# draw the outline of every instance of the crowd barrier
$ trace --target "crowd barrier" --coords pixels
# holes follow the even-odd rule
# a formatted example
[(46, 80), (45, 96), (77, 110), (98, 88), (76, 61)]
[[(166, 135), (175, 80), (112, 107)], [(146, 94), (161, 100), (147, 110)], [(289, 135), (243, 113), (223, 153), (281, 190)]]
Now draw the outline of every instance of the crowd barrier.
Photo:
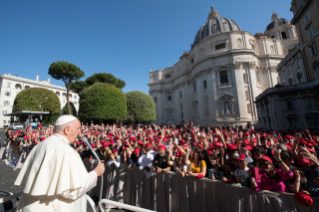
[[(172, 172), (160, 173), (147, 178), (143, 171), (136, 167), (128, 169), (126, 164), (122, 164), (118, 169), (113, 165), (107, 166), (104, 174), (103, 199), (108, 199), (144, 208), (161, 212), (205, 212), (211, 210), (222, 212), (232, 212), (236, 211), (243, 212), (260, 212), (295, 211), (310, 212), (319, 211), (319, 199), (315, 198), (312, 206), (307, 208), (296, 201), (292, 194), (286, 193), (279, 193), (267, 191), (253, 192), (251, 188), (243, 187), (238, 184), (230, 184), (215, 180), (206, 179), (206, 178), (199, 179), (189, 176), (183, 177)], [(97, 186), (91, 190), (90, 195), (98, 197), (100, 192), (100, 179)], [(85, 159), (84, 163), (89, 172), (97, 165)]]

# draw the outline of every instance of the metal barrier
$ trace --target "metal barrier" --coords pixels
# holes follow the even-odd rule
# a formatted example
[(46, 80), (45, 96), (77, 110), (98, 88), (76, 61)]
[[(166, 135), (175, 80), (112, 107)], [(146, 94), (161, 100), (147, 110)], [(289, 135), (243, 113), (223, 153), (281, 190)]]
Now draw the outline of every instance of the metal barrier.
[(138, 207), (125, 204), (114, 201), (109, 200), (105, 199), (103, 199), (99, 202), (99, 206), (102, 212), (106, 212), (104, 206), (103, 208), (103, 204), (107, 204), (115, 206), (122, 209), (126, 209), (131, 211), (140, 212), (153, 212), (155, 211), (145, 209)]

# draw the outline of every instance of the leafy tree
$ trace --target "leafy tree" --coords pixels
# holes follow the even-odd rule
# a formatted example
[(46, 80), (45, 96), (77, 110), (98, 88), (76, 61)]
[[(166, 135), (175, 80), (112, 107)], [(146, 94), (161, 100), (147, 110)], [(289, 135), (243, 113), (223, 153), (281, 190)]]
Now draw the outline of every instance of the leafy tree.
[(86, 79), (86, 82), (88, 85), (92, 85), (97, 82), (106, 83), (108, 83), (114, 85), (118, 88), (122, 89), (126, 84), (125, 82), (117, 78), (111, 74), (107, 73), (96, 73)]
[[(76, 109), (73, 103), (71, 101), (70, 103), (71, 115), (76, 116), (77, 116)], [(67, 105), (65, 105), (62, 111), (62, 114), (70, 114), (68, 113), (68, 109)]]
[[(13, 112), (22, 111), (22, 110), (27, 111), (43, 111), (50, 112), (50, 115), (45, 115), (43, 116), (45, 121), (45, 123), (50, 122), (54, 122), (57, 114), (60, 114), (60, 110), (61, 106), (60, 101), (56, 94), (52, 91), (44, 88), (28, 88), (18, 93), (18, 94), (15, 99), (13, 106)], [(54, 113), (55, 117), (52, 117)]]
[(70, 83), (81, 78), (85, 76), (84, 72), (74, 64), (63, 61), (59, 61), (55, 62), (50, 65), (48, 73), (54, 78), (58, 80), (62, 80), (64, 82), (67, 89), (67, 105), (69, 114), (71, 114), (71, 112), (69, 102)]
[(148, 123), (152, 121), (156, 121), (156, 107), (154, 102), (152, 98), (148, 95), (142, 92), (138, 91), (132, 91), (125, 94), (127, 102), (127, 105), (128, 115), (133, 117), (133, 120), (137, 123)]
[(113, 85), (106, 83), (101, 83), (97, 82), (82, 91), (80, 97), (80, 106), (78, 114), (81, 121), (86, 122), (92, 120), (96, 123), (113, 122), (120, 119), (122, 120), (127, 114), (127, 110), (125, 94), (121, 90), (117, 88)]
[(70, 85), (70, 89), (75, 92), (79, 94), (80, 96), (80, 94), (84, 88), (88, 86), (86, 82), (87, 81), (74, 81), (76, 82), (71, 82)]

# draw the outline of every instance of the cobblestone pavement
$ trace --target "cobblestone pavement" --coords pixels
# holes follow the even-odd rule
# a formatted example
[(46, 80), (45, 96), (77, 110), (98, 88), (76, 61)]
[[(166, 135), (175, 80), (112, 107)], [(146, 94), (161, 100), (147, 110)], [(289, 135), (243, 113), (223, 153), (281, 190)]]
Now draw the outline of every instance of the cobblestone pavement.
[[(19, 192), (23, 190), (23, 187), (21, 186), (15, 186), (14, 183), (20, 171), (20, 169), (14, 170), (13, 168), (6, 165), (5, 162), (0, 159), (0, 190), (3, 190), (9, 192), (15, 193)], [(0, 129), (1, 144), (3, 142), (6, 137), (4, 133), (4, 129)], [(113, 209), (109, 212), (126, 212), (123, 210)], [(88, 203), (88, 212), (93, 212)]]

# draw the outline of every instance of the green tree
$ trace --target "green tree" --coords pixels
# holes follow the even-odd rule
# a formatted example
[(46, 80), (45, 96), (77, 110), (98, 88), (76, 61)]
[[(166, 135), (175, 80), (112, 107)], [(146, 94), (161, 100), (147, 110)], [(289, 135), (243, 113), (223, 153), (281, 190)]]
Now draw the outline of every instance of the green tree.
[(75, 92), (79, 94), (80, 96), (80, 94), (84, 88), (88, 86), (86, 82), (87, 81), (74, 81), (76, 82), (71, 82), (70, 85), (70, 89)]
[(113, 85), (106, 83), (100, 83), (98, 82), (85, 89), (81, 92), (80, 99), (80, 106), (78, 114), (81, 121), (86, 122), (92, 120), (96, 123), (103, 123), (107, 122), (112, 123), (119, 119), (122, 120), (126, 117), (127, 113), (126, 100), (125, 95), (121, 90), (117, 88)]
[(71, 112), (69, 102), (70, 83), (81, 78), (85, 76), (84, 72), (74, 64), (63, 61), (59, 61), (55, 62), (50, 65), (48, 73), (54, 78), (58, 80), (62, 80), (64, 82), (67, 89), (67, 105), (69, 114), (71, 114)]
[(125, 82), (117, 78), (111, 74), (107, 73), (96, 73), (86, 79), (86, 82), (88, 85), (92, 85), (97, 82), (106, 83), (108, 83), (114, 85), (118, 88), (122, 89), (126, 84)]
[(57, 116), (55, 115), (60, 114), (60, 110), (61, 106), (60, 101), (56, 94), (52, 91), (47, 89), (41, 88), (28, 88), (18, 93), (16, 97), (14, 102), (12, 111), (15, 112), (24, 110), (25, 111), (43, 111), (50, 112), (50, 115), (47, 115), (43, 116), (45, 121), (45, 123), (50, 123), (55, 121), (54, 116), (53, 118), (54, 113), (56, 118)]
[(154, 102), (152, 98), (148, 95), (142, 92), (138, 91), (132, 91), (125, 94), (126, 98), (127, 104), (128, 115), (132, 117), (136, 124), (137, 123), (148, 123), (152, 121), (156, 121), (156, 107)]

